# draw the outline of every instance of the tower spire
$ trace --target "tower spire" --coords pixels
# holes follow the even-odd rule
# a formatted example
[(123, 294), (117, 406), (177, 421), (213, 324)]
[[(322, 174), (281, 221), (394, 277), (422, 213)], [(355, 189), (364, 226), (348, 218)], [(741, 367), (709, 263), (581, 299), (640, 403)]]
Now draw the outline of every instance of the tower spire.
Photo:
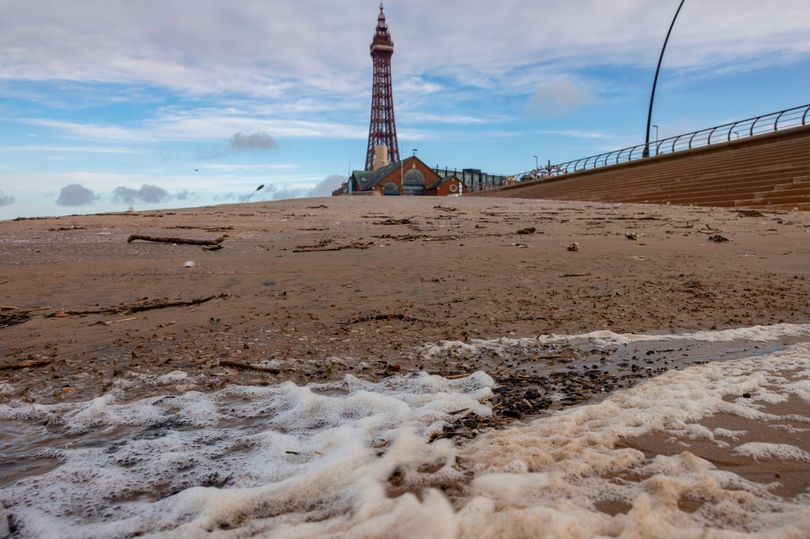
[(380, 11), (370, 50), (373, 63), (373, 74), (371, 114), (365, 170), (371, 170), (375, 169), (375, 154), (377, 146), (385, 146), (388, 154), (387, 161), (394, 162), (399, 161), (399, 153), (394, 114), (391, 69), (391, 58), (393, 54), (394, 44), (388, 29), (383, 4), (380, 2)]

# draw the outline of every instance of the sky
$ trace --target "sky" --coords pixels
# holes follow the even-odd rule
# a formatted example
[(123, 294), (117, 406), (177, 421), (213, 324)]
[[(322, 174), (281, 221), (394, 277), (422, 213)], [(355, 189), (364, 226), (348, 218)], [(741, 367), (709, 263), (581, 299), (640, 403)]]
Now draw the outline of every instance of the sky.
[[(194, 206), (241, 201), (263, 184), (253, 201), (328, 195), (352, 169), (364, 166), (369, 119), (372, 63), (368, 52), (379, 8), (372, 0), (0, 0), (0, 218)], [(395, 47), (393, 61), (395, 113), (401, 156), (416, 154), (431, 166), (480, 169), (495, 174), (514, 174), (534, 168), (535, 160), (560, 162), (643, 142), (650, 88), (660, 48), (679, 1), (659, 0), (389, 0), (384, 6)], [(663, 63), (653, 119), (662, 137), (810, 103), (810, 12), (806, 0), (687, 0), (675, 27)]]

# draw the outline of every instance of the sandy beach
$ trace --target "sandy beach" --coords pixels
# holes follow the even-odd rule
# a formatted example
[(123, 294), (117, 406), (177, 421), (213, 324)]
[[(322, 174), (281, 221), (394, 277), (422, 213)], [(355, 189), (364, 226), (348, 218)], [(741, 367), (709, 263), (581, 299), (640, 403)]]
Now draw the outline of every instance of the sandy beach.
[[(149, 427), (151, 419), (111, 420), (113, 410), (170, 405), (156, 424), (201, 425), (210, 419), (180, 418), (214, 405), (221, 429), (234, 426), (233, 403), (254, 399), (275, 410), (280, 399), (339, 399), (328, 406), (351, 407), (334, 425), (348, 426), (358, 412), (354, 396), (372, 394), (416, 406), (431, 393), (442, 413), (421, 427), (412, 474), (404, 460), (378, 472), (393, 504), (418, 502), (455, 525), (449, 537), (471, 535), (469, 497), (477, 492), (496, 501), (501, 519), (508, 507), (533, 520), (532, 505), (495, 486), (497, 473), (521, 473), (527, 491), (549, 485), (535, 473), (555, 466), (588, 505), (590, 532), (630, 529), (640, 505), (635, 487), (654, 482), (664, 468), (702, 470), (701, 482), (750, 492), (753, 510), (800, 515), (810, 478), (802, 465), (808, 450), (804, 398), (806, 343), (810, 338), (810, 223), (809, 213), (473, 198), (338, 198), (0, 222), (0, 413), (7, 421), (1, 436), (7, 459), (0, 487), (19, 488), (41, 474), (60, 473), (59, 461), (40, 453), (69, 439), (92, 448), (129, 435), (122, 425)], [(704, 406), (683, 417), (650, 411), (646, 431), (619, 413), (614, 431), (595, 427), (565, 444), (596, 448), (612, 463), (590, 471), (591, 488), (570, 478), (585, 471), (541, 442), (522, 442), (580, 415), (608, 417), (657, 393), (677, 411), (691, 400), (672, 388), (692, 383)], [(745, 521), (718, 509), (724, 497), (708, 488), (693, 495), (671, 494), (684, 520), (741, 531), (772, 528), (777, 520)], [(193, 485), (222, 491), (263, 482), (245, 471), (244, 484), (230, 475), (154, 484), (160, 504)], [(363, 451), (376, 449), (394, 461), (407, 434), (388, 426)], [(219, 241), (207, 246), (127, 239), (132, 235)], [(326, 449), (287, 449), (284, 459), (307, 455), (308, 463)], [(451, 505), (441, 503), (417, 493), (428, 486), (444, 492)], [(774, 356), (769, 375), (760, 374), (753, 358)], [(23, 507), (37, 499), (11, 493), (3, 503)], [(8, 520), (29, 533), (38, 516)], [(138, 489), (108, 496), (142, 503)], [(26, 435), (37, 423), (56, 426), (54, 432)], [(327, 523), (316, 535), (356, 528)], [(718, 469), (693, 468), (685, 452)], [(257, 524), (265, 513), (247, 535), (282, 529)], [(365, 403), (373, 417), (390, 405)], [(765, 422), (776, 428), (772, 437), (755, 428)], [(298, 511), (311, 518), (315, 496)], [(742, 483), (730, 483), (722, 470), (732, 470)], [(278, 432), (311, 424), (301, 418)], [(491, 451), (502, 443), (507, 461)], [(761, 490), (784, 474), (789, 480)], [(92, 409), (108, 418), (88, 420)], [(332, 519), (334, 507), (317, 518)]]
[[(609, 205), (470, 198), (438, 199), (337, 198), (123, 214), (0, 222), (2, 316), (0, 331), (0, 361), (4, 367), (27, 361), (48, 363), (29, 369), (2, 370), (2, 377), (15, 388), (10, 396), (41, 402), (86, 399), (102, 394), (113, 377), (131, 371), (154, 375), (180, 369), (211, 377), (211, 384), (244, 383), (258, 377), (267, 382), (335, 380), (364, 363), (363, 374), (373, 378), (397, 370), (460, 374), (479, 368), (499, 370), (504, 365), (422, 364), (413, 350), (430, 342), (599, 331), (659, 333), (810, 321), (810, 216), (807, 212), (748, 214), (730, 210), (633, 205)], [(204, 251), (200, 246), (126, 241), (130, 234), (203, 239), (227, 236), (220, 251)], [(223, 359), (252, 365), (270, 361), (278, 375), (218, 366)], [(156, 308), (168, 303), (204, 300), (202, 304)], [(566, 250), (576, 241), (579, 251)]]

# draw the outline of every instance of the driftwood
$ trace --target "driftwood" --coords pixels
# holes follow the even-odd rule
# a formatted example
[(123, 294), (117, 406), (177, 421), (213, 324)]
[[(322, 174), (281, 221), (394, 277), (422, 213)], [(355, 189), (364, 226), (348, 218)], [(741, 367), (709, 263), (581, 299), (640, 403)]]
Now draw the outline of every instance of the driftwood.
[(9, 365), (0, 365), (0, 371), (5, 370), (15, 370), (32, 367), (37, 367), (46, 366), (50, 364), (50, 360), (25, 360)]
[(178, 244), (184, 244), (197, 245), (212, 246), (221, 244), (225, 240), (227, 236), (221, 236), (213, 240), (206, 240), (166, 237), (159, 237), (136, 234), (131, 234), (127, 240), (127, 244), (137, 240), (155, 242)]
[(72, 310), (62, 310), (47, 314), (46, 317), (64, 317), (78, 315), (101, 314), (128, 314), (170, 307), (185, 306), (192, 306), (204, 303), (214, 299), (222, 299), (230, 297), (225, 293), (217, 295), (213, 295), (201, 298), (197, 298), (190, 300), (184, 300), (170, 301), (163, 299), (144, 301), (97, 309), (85, 310), (80, 311)]
[(340, 325), (344, 326), (373, 321), (382, 321), (397, 320), (409, 322), (416, 322), (429, 323), (430, 321), (417, 318), (399, 313), (393, 314), (378, 314), (366, 316), (354, 319), (341, 323)]
[(0, 328), (6, 327), (23, 323), (30, 319), (30, 315), (26, 312), (22, 312), (6, 313), (0, 313)]
[(0, 305), (0, 328), (4, 328), (10, 326), (23, 323), (30, 319), (30, 311), (28, 310), (21, 309), (15, 306), (10, 306)]
[(388, 225), (386, 226), (395, 225), (404, 225), (413, 224), (414, 217), (407, 218), (396, 219), (392, 218), (388, 218), (381, 221), (375, 222), (372, 224), (379, 225)]
[(561, 278), (582, 277), (591, 275), (591, 273), (587, 272), (589, 273), (572, 273), (564, 274), (560, 275)]
[(219, 364), (225, 367), (230, 367), (238, 369), (248, 370), (272, 374), (278, 374), (282, 371), (276, 368), (262, 367), (234, 361), (228, 360), (221, 360)]
[(348, 249), (369, 249), (373, 242), (354, 242), (350, 244), (331, 247), (315, 246), (310, 247), (308, 246), (301, 246), (298, 248), (293, 250), (294, 253), (321, 252), (328, 251), (338, 251)]
[(188, 229), (186, 230), (195, 229), (199, 229), (203, 230), (207, 232), (215, 232), (230, 231), (235, 228), (232, 226), (205, 226), (183, 225), (175, 225), (167, 228), (174, 229)]

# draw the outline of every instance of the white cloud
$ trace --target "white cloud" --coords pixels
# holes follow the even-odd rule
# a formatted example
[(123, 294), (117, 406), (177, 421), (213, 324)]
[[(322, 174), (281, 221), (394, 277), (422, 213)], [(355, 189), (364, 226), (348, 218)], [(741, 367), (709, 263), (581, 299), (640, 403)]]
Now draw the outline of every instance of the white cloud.
[(112, 186), (159, 185), (175, 197), (184, 191), (192, 192), (197, 196), (203, 197), (224, 192), (246, 192), (261, 184), (274, 185), (281, 189), (308, 189), (324, 178), (325, 173), (321, 172), (306, 173), (281, 170), (258, 171), (254, 174), (246, 173), (242, 171), (217, 171), (209, 173), (202, 167), (199, 173), (173, 174), (158, 170), (151, 173), (132, 174), (115, 172), (97, 172), (85, 171), (63, 172), (13, 173), (0, 174), (0, 185), (17, 185), (15, 194), (21, 197), (41, 196), (44, 186), (52, 186), (67, 182), (80, 185), (104, 196), (105, 201), (112, 192)]
[(460, 114), (443, 114), (407, 111), (399, 116), (403, 123), (433, 123), (463, 125), (481, 125), (501, 121), (503, 118), (488, 117)]
[(615, 137), (600, 131), (589, 131), (569, 129), (565, 129), (563, 130), (544, 130), (538, 131), (539, 134), (546, 135), (562, 136), (572, 138), (595, 139), (611, 139)]
[[(301, 97), (302, 88), (333, 95), (354, 96), (365, 93), (370, 82), (368, 48), (377, 14), (373, 3), (314, 0), (239, 1), (195, 0), (121, 2), (117, 1), (6, 0), (0, 27), (0, 79), (143, 83), (199, 94), (237, 93), (268, 98), (283, 95)], [(516, 80), (515, 74), (540, 65), (557, 71), (597, 65), (654, 65), (665, 30), (674, 11), (674, 4), (639, 0), (580, 0), (575, 2), (502, 0), (495, 9), (488, 0), (450, 1), (412, 0), (386, 7), (395, 44), (394, 73), (400, 82), (399, 92), (419, 94), (441, 92), (444, 85), (423, 77), (426, 73), (451, 77), (464, 84), (506, 89)], [(810, 11), (801, 0), (736, 0), (708, 0), (686, 4), (674, 33), (666, 65), (687, 68), (736, 65), (743, 67), (762, 54), (780, 58), (810, 54)]]
[(239, 164), (217, 163), (207, 163), (201, 170), (206, 171), (211, 170), (223, 172), (253, 171), (276, 170), (292, 170), (298, 168), (298, 166), (290, 163), (268, 164)]
[(407, 77), (402, 77), (397, 81), (396, 88), (397, 93), (402, 93), (406, 95), (427, 95), (434, 94), (444, 89), (442, 85), (438, 83), (429, 81), (417, 76), (405, 76)]
[(300, 138), (311, 138), (315, 137), (345, 139), (364, 139), (367, 135), (367, 127), (329, 122), (322, 122), (249, 117), (223, 110), (201, 109), (192, 109), (181, 113), (176, 112), (146, 120), (140, 125), (131, 127), (106, 124), (98, 124), (47, 119), (24, 119), (23, 123), (60, 130), (74, 136), (89, 139), (113, 141), (144, 142), (169, 141), (206, 141), (232, 139), (234, 132), (273, 132), (277, 137)]
[(563, 77), (557, 80), (546, 83), (536, 90), (529, 99), (526, 107), (530, 112), (542, 116), (563, 116), (589, 104), (594, 102), (595, 98), (589, 89), (582, 83), (567, 77)]
[(306, 196), (311, 197), (322, 197), (331, 196), (332, 192), (341, 186), (341, 184), (347, 180), (346, 176), (338, 175), (331, 175), (326, 177), (315, 185), (307, 192)]
[(104, 147), (96, 146), (64, 146), (42, 145), (21, 145), (19, 146), (0, 146), (0, 152), (17, 153), (21, 152), (32, 153), (87, 153), (110, 154), (133, 154), (137, 151), (129, 148)]

